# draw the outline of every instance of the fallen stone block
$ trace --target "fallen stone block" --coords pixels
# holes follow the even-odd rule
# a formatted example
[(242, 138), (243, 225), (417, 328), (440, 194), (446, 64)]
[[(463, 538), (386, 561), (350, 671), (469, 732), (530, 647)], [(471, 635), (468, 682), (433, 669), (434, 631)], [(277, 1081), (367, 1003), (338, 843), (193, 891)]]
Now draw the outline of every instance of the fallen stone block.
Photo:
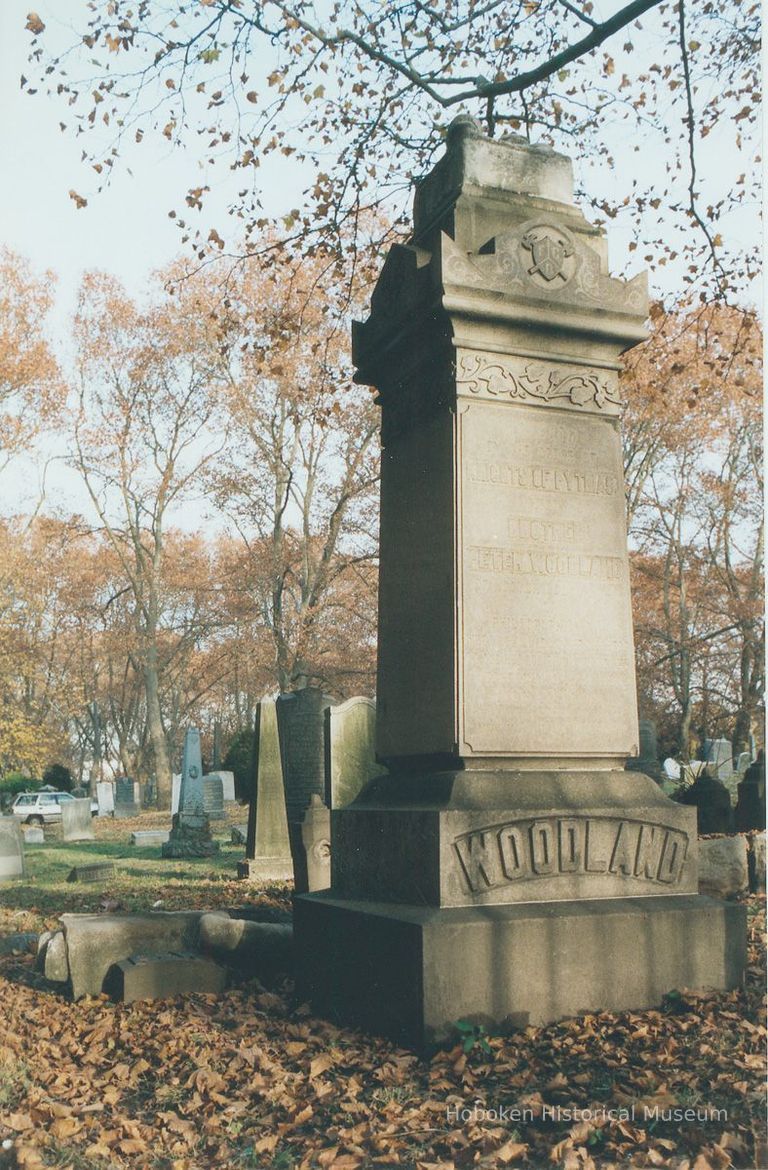
[(699, 840), (699, 892), (717, 898), (733, 898), (748, 892), (749, 885), (746, 838), (742, 835)]
[(114, 877), (116, 873), (115, 865), (111, 862), (106, 862), (102, 863), (96, 863), (79, 866), (74, 867), (69, 873), (67, 877), (67, 882), (102, 882)]
[(224, 961), (247, 967), (257, 973), (261, 970), (289, 970), (293, 961), (293, 927), (288, 925), (234, 919), (218, 914), (203, 914), (200, 920), (199, 942), (201, 949), (214, 954)]
[(176, 952), (194, 950), (198, 947), (200, 911), (187, 912), (157, 912), (143, 915), (125, 914), (64, 914), (61, 919), (66, 939), (73, 997), (77, 999), (85, 995), (97, 995), (102, 992), (105, 976), (112, 965), (139, 954)]
[(143, 847), (158, 846), (162, 846), (169, 840), (170, 830), (140, 830), (131, 833), (130, 843), (135, 846)]
[(138, 1000), (169, 998), (179, 994), (194, 993), (218, 994), (226, 987), (227, 973), (225, 969), (212, 960), (191, 952), (172, 952), (155, 954), (133, 955), (111, 966), (104, 981), (103, 988), (113, 999), (129, 1003)]
[(66, 982), (69, 977), (68, 951), (66, 939), (62, 930), (53, 933), (47, 941), (44, 952), (43, 969), (46, 979), (57, 982)]

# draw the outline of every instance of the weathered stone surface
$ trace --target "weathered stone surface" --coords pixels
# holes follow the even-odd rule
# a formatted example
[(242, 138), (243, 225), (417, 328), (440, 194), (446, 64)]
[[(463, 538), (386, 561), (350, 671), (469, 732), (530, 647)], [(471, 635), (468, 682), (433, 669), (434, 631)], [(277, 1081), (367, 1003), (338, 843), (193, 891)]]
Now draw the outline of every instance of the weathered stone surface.
[(294, 877), (294, 868), (292, 859), (268, 858), (246, 858), (237, 862), (237, 877), (242, 880), (251, 881), (277, 880), (282, 881), (292, 881)]
[(746, 954), (744, 906), (696, 896), (543, 903), (445, 910), (337, 900), (328, 894), (312, 894), (296, 900), (297, 993), (333, 1019), (384, 1034), (398, 1042), (426, 1050), (450, 1036), (457, 1020), (470, 1017), (494, 1026), (536, 1026), (586, 1011), (620, 1011), (652, 1007), (674, 988), (733, 988), (741, 985)]
[(731, 898), (747, 893), (749, 886), (746, 838), (742, 835), (699, 840), (699, 888), (701, 893), (718, 898)]
[(104, 977), (111, 966), (135, 954), (195, 950), (198, 944), (200, 912), (158, 913), (144, 915), (122, 914), (64, 914), (61, 919), (64, 931), (74, 998), (102, 993)]
[(45, 840), (44, 830), (42, 826), (34, 825), (21, 827), (25, 846), (29, 845), (44, 844)]
[(115, 863), (109, 862), (101, 862), (73, 867), (70, 871), (66, 880), (71, 883), (78, 882), (97, 882), (106, 881), (114, 877), (116, 873)]
[(302, 841), (306, 860), (306, 886), (300, 888), (298, 873), (296, 877), (296, 893), (311, 892), (330, 888), (331, 882), (331, 835), (330, 812), (319, 796), (313, 795), (301, 826)]
[(226, 986), (227, 974), (225, 968), (207, 958), (191, 952), (172, 952), (166, 953), (135, 955), (114, 964), (107, 973), (104, 982), (104, 990), (114, 1000), (128, 1003), (138, 1000), (171, 998), (176, 995), (191, 993), (220, 994)]
[(263, 970), (287, 970), (291, 968), (293, 957), (293, 929), (289, 925), (255, 922), (214, 914), (204, 914), (200, 921), (200, 947), (229, 963), (246, 966), (256, 974)]
[(238, 876), (247, 879), (261, 875), (261, 862), (271, 869), (288, 870), (292, 877), (292, 862), (275, 701), (265, 699), (258, 704), (254, 732), (254, 778), (246, 840), (246, 861), (238, 864)]
[(218, 769), (216, 769), (208, 774), (206, 778), (217, 777), (222, 781), (223, 798), (225, 802), (236, 802), (235, 783), (234, 772)]
[(326, 761), (325, 802), (329, 808), (339, 808), (350, 804), (357, 796), (367, 782), (387, 771), (382, 765), (378, 764), (375, 757), (376, 705), (373, 700), (363, 697), (354, 697), (341, 704), (327, 708), (325, 713), (326, 725)]
[(130, 843), (135, 846), (140, 847), (148, 847), (162, 845), (169, 840), (170, 830), (138, 830), (131, 833), (130, 838)]
[(199, 812), (204, 811), (203, 789), (203, 776), (200, 734), (199, 730), (195, 728), (188, 728), (185, 734), (183, 750), (182, 773), (179, 801), (179, 812)]
[(117, 779), (115, 783), (114, 808), (114, 819), (126, 819), (139, 815), (141, 810), (140, 799), (140, 786), (125, 776)]
[(18, 820), (12, 816), (0, 816), (0, 884), (4, 882), (23, 878), (25, 871), (23, 837)]
[(609, 275), (606, 241), (570, 202), (570, 162), (552, 151), (512, 140), (486, 141), (475, 122), (463, 116), (448, 129), (446, 156), (418, 189), (412, 242), (391, 248), (371, 300), (371, 316), (352, 336), (357, 381), (375, 386), (382, 409), (382, 446), (377, 753), (393, 774), (370, 782), (352, 805), (332, 812), (332, 888), (326, 895), (298, 895), (294, 904), (300, 993), (321, 1010), (419, 1045), (446, 1035), (459, 1017), (538, 1024), (581, 1009), (648, 1007), (676, 987), (733, 987), (741, 981), (745, 951), (743, 910), (698, 896), (694, 811), (672, 803), (646, 774), (623, 769), (639, 748), (619, 420), (618, 366), (621, 353), (646, 336), (647, 286), (644, 274), (626, 282)]
[(277, 721), (288, 824), (300, 825), (313, 794), (324, 797), (325, 758), (324, 739), (324, 713), (332, 700), (317, 688), (307, 687), (293, 693), (280, 695), (276, 702)]
[(225, 819), (223, 782), (219, 775), (204, 775), (202, 781), (202, 789), (203, 809), (210, 820), (220, 820)]
[(766, 831), (750, 834), (749, 843), (750, 875), (750, 888), (756, 892), (766, 893)]
[(231, 829), (230, 839), (232, 844), (242, 845), (246, 845), (247, 841), (248, 828), (247, 824), (245, 825), (232, 826)]
[(161, 846), (161, 853), (164, 858), (188, 858), (209, 857), (219, 852), (220, 847), (219, 842), (212, 840), (209, 818), (204, 812), (186, 812), (182, 810), (172, 817), (172, 827), (167, 840)]
[(90, 804), (90, 798), (68, 800), (61, 803), (62, 828), (62, 839), (66, 842), (70, 842), (95, 839)]
[(115, 806), (115, 787), (110, 781), (103, 781), (96, 784), (96, 797), (99, 808), (99, 815), (106, 816), (113, 814)]
[(353, 806), (333, 813), (332, 887), (339, 896), (439, 906), (475, 905), (559, 899), (652, 896), (697, 892), (696, 831), (693, 811), (670, 802), (648, 776), (617, 771), (606, 773), (443, 773), (429, 777), (387, 776), (373, 783)]
[(68, 949), (64, 931), (55, 931), (48, 939), (44, 946), (43, 966), (44, 974), (46, 979), (57, 982), (66, 982), (69, 977)]

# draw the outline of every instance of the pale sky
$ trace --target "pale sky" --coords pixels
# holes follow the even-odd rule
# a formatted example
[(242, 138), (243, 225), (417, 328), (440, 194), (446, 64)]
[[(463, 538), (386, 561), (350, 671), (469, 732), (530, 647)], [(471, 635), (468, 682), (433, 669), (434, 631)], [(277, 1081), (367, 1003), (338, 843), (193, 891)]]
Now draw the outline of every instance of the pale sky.
[[(202, 219), (194, 213), (196, 226), (226, 225), (227, 193), (241, 184), (225, 166), (201, 170), (195, 150), (176, 150), (161, 136), (147, 131), (141, 147), (129, 146), (115, 170), (109, 190), (94, 194), (99, 178), (80, 160), (81, 145), (74, 134), (59, 132), (59, 121), (67, 121), (66, 103), (39, 95), (31, 97), (20, 90), (20, 75), (33, 76), (26, 59), (32, 37), (25, 29), (27, 13), (33, 8), (47, 26), (44, 44), (63, 48), (75, 41), (74, 27), (82, 28), (87, 19), (87, 0), (0, 0), (0, 156), (6, 164), (0, 189), (0, 241), (29, 258), (38, 270), (50, 268), (59, 276), (57, 308), (52, 321), (57, 343), (66, 350), (67, 322), (83, 272), (98, 266), (120, 277), (134, 295), (141, 293), (151, 272), (163, 266), (181, 250), (180, 234), (167, 213), (183, 204), (183, 194), (191, 187), (209, 183), (213, 191)], [(626, 142), (617, 127), (606, 132), (614, 139), (615, 171), (607, 174), (602, 163), (580, 175), (585, 187), (596, 194), (595, 185), (614, 195), (636, 175), (646, 180), (658, 170), (658, 183), (667, 186), (661, 160), (646, 149), (640, 156), (631, 150), (640, 140), (636, 133)], [(307, 180), (288, 164), (270, 157), (260, 171), (267, 213), (281, 214), (300, 203), (298, 192)], [(721, 126), (700, 145), (699, 165), (715, 188), (729, 182), (736, 168), (745, 170), (744, 161), (736, 156), (732, 127)], [(641, 251), (629, 251), (629, 231), (618, 219), (607, 226), (613, 273), (629, 277), (643, 267)], [(741, 208), (717, 229), (746, 244), (758, 230), (757, 207)], [(671, 265), (651, 276), (651, 295), (668, 294), (681, 287), (681, 273)], [(89, 199), (87, 208), (78, 211), (68, 193), (71, 188)], [(646, 36), (645, 55), (653, 53), (652, 29), (633, 37), (637, 45)], [(611, 41), (611, 51), (617, 54), (617, 69), (622, 68), (620, 35)], [(687, 176), (680, 174), (675, 182), (687, 185)], [(637, 69), (637, 56), (625, 65)], [(648, 224), (648, 235), (654, 235), (655, 224)], [(92, 133), (85, 145), (94, 146)], [(112, 141), (105, 130), (104, 144)], [(606, 13), (616, 7), (605, 3)], [(681, 125), (670, 130), (682, 134)]]

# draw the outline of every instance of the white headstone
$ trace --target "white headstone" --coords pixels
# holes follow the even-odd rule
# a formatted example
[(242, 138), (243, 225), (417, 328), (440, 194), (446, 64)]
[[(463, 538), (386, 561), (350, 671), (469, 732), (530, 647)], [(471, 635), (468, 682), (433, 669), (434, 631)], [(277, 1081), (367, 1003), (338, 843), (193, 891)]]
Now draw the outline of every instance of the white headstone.
[(91, 810), (91, 803), (89, 798), (67, 800), (61, 804), (62, 820), (62, 837), (65, 842), (70, 842), (84, 840), (93, 840), (95, 836), (92, 823)]
[(0, 816), (0, 883), (24, 877), (24, 857), (22, 833), (19, 823), (14, 816)]
[(679, 781), (681, 776), (681, 770), (680, 765), (673, 757), (667, 757), (663, 763), (663, 771), (666, 777), (672, 780)]
[(181, 786), (181, 782), (182, 778), (181, 773), (172, 775), (172, 813), (177, 813), (179, 809), (179, 801)]
[(113, 814), (115, 806), (115, 796), (114, 785), (108, 781), (104, 781), (96, 783), (96, 796), (99, 808), (99, 815), (104, 816)]

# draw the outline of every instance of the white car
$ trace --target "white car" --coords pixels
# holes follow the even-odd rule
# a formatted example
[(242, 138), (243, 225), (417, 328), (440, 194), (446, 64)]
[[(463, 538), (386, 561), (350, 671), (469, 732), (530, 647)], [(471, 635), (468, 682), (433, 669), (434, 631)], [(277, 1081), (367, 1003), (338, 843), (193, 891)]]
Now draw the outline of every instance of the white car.
[[(75, 799), (70, 793), (54, 791), (55, 792), (43, 792), (21, 793), (15, 798), (11, 810), (11, 814), (27, 824), (42, 824), (56, 821), (61, 819), (61, 804)], [(91, 816), (98, 814), (98, 805), (97, 801), (91, 801)]]

